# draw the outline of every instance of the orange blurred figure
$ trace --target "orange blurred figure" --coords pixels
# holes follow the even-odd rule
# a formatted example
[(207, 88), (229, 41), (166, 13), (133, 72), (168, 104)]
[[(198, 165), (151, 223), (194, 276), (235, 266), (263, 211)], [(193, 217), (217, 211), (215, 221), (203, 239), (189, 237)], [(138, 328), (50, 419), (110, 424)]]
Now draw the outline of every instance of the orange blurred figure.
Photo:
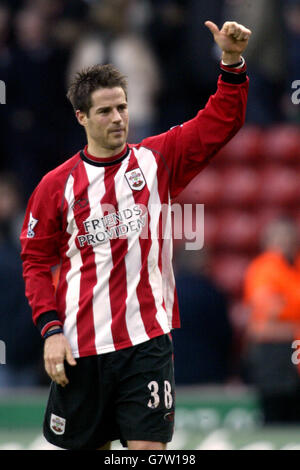
[(263, 234), (263, 253), (253, 260), (247, 270), (245, 277), (245, 301), (249, 308), (249, 318), (247, 330), (248, 346), (248, 358), (253, 382), (259, 393), (264, 414), (265, 423), (286, 422), (300, 422), (300, 377), (296, 366), (292, 361), (292, 343), (297, 337), (300, 332), (300, 279), (299, 234), (293, 221), (286, 219), (277, 219), (269, 224)]

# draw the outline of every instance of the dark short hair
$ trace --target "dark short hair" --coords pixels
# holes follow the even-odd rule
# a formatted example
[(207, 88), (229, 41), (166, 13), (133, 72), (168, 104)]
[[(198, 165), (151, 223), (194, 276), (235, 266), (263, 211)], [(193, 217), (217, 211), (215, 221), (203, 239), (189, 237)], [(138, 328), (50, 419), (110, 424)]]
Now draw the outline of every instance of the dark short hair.
[(77, 72), (68, 89), (67, 97), (70, 101), (73, 107), (74, 111), (79, 110), (88, 114), (92, 104), (91, 96), (94, 91), (101, 88), (108, 88), (121, 87), (124, 91), (127, 100), (127, 81), (125, 76), (116, 68), (111, 64), (102, 65), (98, 64), (87, 68), (79, 72)]

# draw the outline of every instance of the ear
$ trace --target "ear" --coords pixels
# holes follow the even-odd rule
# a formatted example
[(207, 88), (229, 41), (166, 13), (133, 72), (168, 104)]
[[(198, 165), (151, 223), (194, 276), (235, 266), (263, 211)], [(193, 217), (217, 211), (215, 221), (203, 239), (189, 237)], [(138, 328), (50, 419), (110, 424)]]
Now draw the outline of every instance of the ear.
[(87, 115), (85, 112), (78, 110), (77, 109), (75, 114), (78, 121), (80, 125), (84, 126), (86, 125)]

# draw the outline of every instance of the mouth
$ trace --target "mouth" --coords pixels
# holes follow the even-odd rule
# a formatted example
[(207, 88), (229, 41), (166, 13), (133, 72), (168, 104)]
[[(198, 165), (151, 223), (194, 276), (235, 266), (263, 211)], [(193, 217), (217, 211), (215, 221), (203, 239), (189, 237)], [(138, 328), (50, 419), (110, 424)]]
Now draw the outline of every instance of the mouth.
[(124, 131), (124, 129), (122, 128), (117, 128), (119, 129), (114, 129), (109, 132), (113, 133), (120, 133)]

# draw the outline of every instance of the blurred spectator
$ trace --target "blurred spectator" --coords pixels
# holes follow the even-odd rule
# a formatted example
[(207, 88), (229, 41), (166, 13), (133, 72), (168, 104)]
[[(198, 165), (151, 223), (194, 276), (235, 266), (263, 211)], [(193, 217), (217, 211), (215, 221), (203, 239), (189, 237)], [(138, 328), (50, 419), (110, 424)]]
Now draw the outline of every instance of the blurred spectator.
[(24, 1), (25, 0), (1, 0), (1, 5), (4, 5), (10, 8), (12, 10), (10, 11), (15, 11), (19, 8), (20, 8)]
[(7, 124), (5, 155), (7, 168), (18, 173), (22, 180), (26, 196), (27, 198), (44, 173), (57, 165), (64, 156), (63, 138), (67, 113), (72, 117), (64, 93), (65, 59), (63, 54), (52, 45), (50, 41), (47, 21), (38, 10), (21, 9), (14, 18), (15, 45), (12, 50), (12, 57), (9, 66), (9, 78), (7, 84), (7, 105), (5, 109)]
[(252, 30), (252, 35), (245, 56), (248, 66), (248, 71), (251, 81), (251, 85), (249, 89), (249, 94), (247, 112), (247, 121), (261, 125), (267, 125), (283, 120), (282, 106), (282, 102), (285, 86), (287, 63), (287, 49), (283, 10), (283, 2), (280, 0), (261, 0), (257, 1), (241, 0), (226, 0), (224, 11), (224, 19), (233, 19), (239, 23), (243, 24)]
[(299, 234), (292, 220), (284, 219), (273, 220), (266, 228), (262, 241), (263, 251), (250, 265), (247, 271), (245, 281), (245, 299), (250, 311), (249, 321), (247, 330), (248, 342), (248, 356), (251, 380), (257, 388), (260, 397), (265, 423), (287, 423), (300, 422), (300, 377), (296, 367), (291, 360), (292, 353), (291, 344), (296, 337), (300, 326), (300, 275)]
[(186, 251), (182, 247), (175, 257), (176, 281), (179, 304), (181, 315), (181, 329), (171, 331), (174, 344), (174, 356), (175, 380), (177, 384), (211, 384), (224, 383), (229, 377), (233, 334), (228, 315), (227, 303), (224, 295), (216, 285), (207, 272), (208, 258), (204, 251)]
[(158, 59), (162, 75), (162, 85), (159, 95), (159, 130), (166, 130), (172, 126), (194, 117), (200, 108), (204, 107), (208, 99), (216, 90), (216, 78), (219, 72), (218, 67), (220, 56), (215, 53), (214, 42), (203, 22), (209, 19), (221, 26), (221, 16), (224, 0), (212, 0), (208, 2), (199, 2), (199, 0), (150, 0), (153, 11), (148, 27), (148, 36)]
[(287, 53), (288, 69), (286, 91), (285, 110), (286, 116), (289, 121), (300, 122), (300, 107), (292, 102), (291, 95), (294, 91), (292, 88), (292, 84), (295, 80), (300, 82), (300, 0), (286, 0), (284, 9), (287, 34)]
[(128, 78), (128, 95), (131, 119), (131, 129), (128, 141), (134, 142), (139, 141), (145, 137), (154, 133), (155, 117), (154, 99), (159, 85), (159, 73), (156, 60), (145, 38), (136, 32), (132, 26), (129, 15), (131, 0), (104, 0), (99, 3), (92, 4), (90, 11), (90, 23), (86, 32), (82, 34), (78, 42), (74, 48), (69, 69), (69, 79), (80, 69), (99, 63), (112, 63), (121, 70)]
[(31, 311), (25, 298), (24, 287), (18, 241), (20, 219), (24, 219), (21, 211), (21, 200), (17, 180), (13, 175), (1, 173), (0, 178), (0, 296), (1, 300), (0, 307), (0, 339), (6, 343), (6, 364), (0, 366), (0, 387), (29, 386), (38, 385), (40, 380), (39, 362), (42, 355), (42, 342), (38, 333), (32, 322)]
[(290, 79), (293, 80), (300, 79), (300, 49), (299, 45), (300, 37), (300, 0), (286, 0), (284, 12), (285, 12), (285, 19), (287, 28), (288, 58), (288, 70)]
[[(216, 78), (219, 74), (219, 64), (221, 57), (221, 52), (215, 44), (212, 37), (204, 24), (205, 20), (211, 20), (221, 28), (223, 23), (222, 14), (224, 0), (211, 0), (204, 2), (197, 0), (190, 0), (186, 2), (187, 8), (187, 26), (186, 31), (185, 62), (189, 79), (189, 92), (188, 99), (191, 106), (191, 114), (190, 118), (194, 116), (200, 108), (204, 107), (208, 99), (216, 90)], [(247, 22), (243, 23), (247, 26)]]
[(87, 18), (89, 11), (89, 5), (83, 0), (74, 0), (70, 1), (66, 0), (56, 0), (56, 7), (53, 12), (53, 5), (52, 0), (46, 0), (52, 5), (48, 7), (48, 14), (50, 11), (53, 21), (51, 26), (52, 34), (58, 44), (64, 49), (71, 52), (85, 28), (87, 23)]
[(6, 79), (4, 74), (6, 69), (6, 65), (10, 62), (10, 51), (8, 45), (10, 37), (11, 13), (9, 7), (4, 3), (0, 2), (0, 63), (1, 79), (5, 81)]
[(187, 11), (186, 2), (179, 0), (150, 0), (152, 12), (147, 27), (147, 36), (155, 53), (161, 73), (162, 81), (157, 97), (158, 109), (158, 120), (157, 124), (158, 132), (164, 131), (177, 124), (189, 119), (191, 116), (190, 101), (187, 99), (189, 91), (186, 51), (186, 45)]
[[(11, 13), (9, 7), (4, 3), (0, 1), (0, 80), (7, 84), (9, 80), (9, 74), (10, 66), (12, 58), (11, 54), (11, 50), (9, 46), (10, 33), (11, 17)], [(0, 106), (0, 124), (1, 130), (0, 151), (0, 155), (5, 155), (5, 147), (7, 135), (7, 118), (5, 106)], [(0, 171), (5, 168), (5, 164), (4, 159), (0, 158)]]

